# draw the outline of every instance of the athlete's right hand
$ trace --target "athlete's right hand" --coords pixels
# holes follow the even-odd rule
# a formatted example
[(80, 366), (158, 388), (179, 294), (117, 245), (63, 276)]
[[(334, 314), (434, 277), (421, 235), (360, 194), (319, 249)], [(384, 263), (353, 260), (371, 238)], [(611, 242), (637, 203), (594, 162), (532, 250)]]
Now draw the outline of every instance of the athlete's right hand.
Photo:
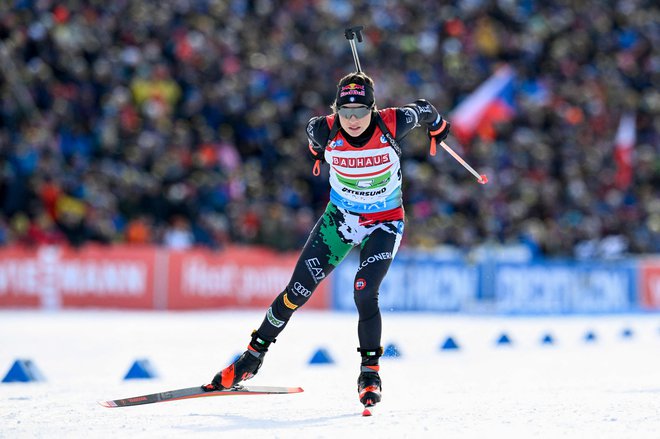
[(310, 157), (314, 160), (322, 160), (325, 150), (325, 148), (319, 145), (317, 145), (310, 141), (308, 145), (308, 152)]

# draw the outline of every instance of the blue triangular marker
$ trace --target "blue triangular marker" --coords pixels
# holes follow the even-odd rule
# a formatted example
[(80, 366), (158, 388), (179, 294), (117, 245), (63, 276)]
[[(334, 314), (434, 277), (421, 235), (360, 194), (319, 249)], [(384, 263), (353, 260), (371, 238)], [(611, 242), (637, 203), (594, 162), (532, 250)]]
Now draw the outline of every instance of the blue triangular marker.
[(593, 331), (589, 331), (585, 334), (584, 339), (587, 342), (595, 342), (597, 338), (595, 333)]
[(632, 338), (634, 333), (632, 329), (628, 328), (624, 328), (621, 334), (622, 337), (625, 338)]
[(458, 350), (459, 348), (458, 344), (456, 343), (452, 337), (448, 337), (442, 345), (440, 350)]
[(38, 370), (31, 360), (21, 359), (17, 359), (13, 364), (8, 372), (2, 381), (3, 383), (16, 382), (25, 382), (44, 381), (44, 377)]
[(124, 380), (131, 379), (148, 379), (155, 378), (156, 376), (150, 363), (148, 359), (139, 359), (134, 362), (124, 377)]
[(506, 333), (503, 333), (498, 339), (496, 343), (498, 345), (511, 345), (512, 343), (510, 339)]
[(385, 348), (382, 356), (388, 358), (401, 357), (401, 355), (400, 351), (396, 345), (392, 344), (388, 344)]
[(309, 364), (333, 364), (334, 362), (329, 354), (326, 349), (320, 348), (314, 353), (312, 357), (309, 361)]
[(551, 334), (546, 334), (542, 339), (541, 343), (545, 345), (552, 345), (554, 344), (554, 340)]

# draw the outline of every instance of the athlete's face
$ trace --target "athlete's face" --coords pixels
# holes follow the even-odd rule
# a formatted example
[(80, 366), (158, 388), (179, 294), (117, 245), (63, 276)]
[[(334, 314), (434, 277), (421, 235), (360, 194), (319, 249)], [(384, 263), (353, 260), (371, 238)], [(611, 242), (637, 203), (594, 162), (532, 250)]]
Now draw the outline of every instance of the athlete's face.
[[(362, 134), (368, 127), (371, 121), (371, 110), (370, 108), (360, 104), (346, 104), (339, 108), (338, 113), (341, 126), (351, 137), (356, 137)], [(367, 113), (363, 116), (359, 117), (362, 113)]]

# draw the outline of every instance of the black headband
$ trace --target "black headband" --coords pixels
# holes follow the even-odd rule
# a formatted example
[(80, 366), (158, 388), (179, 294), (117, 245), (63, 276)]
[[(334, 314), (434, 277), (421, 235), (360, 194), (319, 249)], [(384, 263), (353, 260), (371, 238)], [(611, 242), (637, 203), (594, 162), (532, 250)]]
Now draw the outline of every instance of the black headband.
[(346, 84), (338, 86), (336, 100), (336, 106), (340, 107), (346, 104), (353, 103), (366, 105), (368, 107), (372, 107), (374, 104), (374, 92), (373, 87), (356, 78), (357, 79)]

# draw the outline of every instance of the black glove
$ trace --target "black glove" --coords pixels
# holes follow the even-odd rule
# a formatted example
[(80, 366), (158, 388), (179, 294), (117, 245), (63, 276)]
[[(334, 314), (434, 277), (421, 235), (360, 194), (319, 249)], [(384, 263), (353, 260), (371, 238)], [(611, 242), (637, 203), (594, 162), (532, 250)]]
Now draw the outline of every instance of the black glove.
[(308, 144), (308, 152), (310, 157), (315, 161), (312, 172), (314, 176), (320, 175), (320, 166), (321, 162), (324, 158), (325, 147), (318, 146), (314, 142), (310, 141)]
[(438, 143), (445, 140), (449, 133), (451, 124), (440, 116), (440, 120), (436, 123), (428, 126), (427, 132), (431, 140), (435, 139)]
[(323, 160), (324, 157), (325, 147), (324, 147), (317, 145), (310, 141), (308, 144), (308, 153), (310, 157), (314, 160)]
[(436, 153), (436, 144), (441, 142), (445, 140), (449, 134), (450, 128), (450, 123), (441, 117), (438, 122), (428, 126), (427, 132), (431, 141), (430, 148), (430, 155), (435, 157)]

